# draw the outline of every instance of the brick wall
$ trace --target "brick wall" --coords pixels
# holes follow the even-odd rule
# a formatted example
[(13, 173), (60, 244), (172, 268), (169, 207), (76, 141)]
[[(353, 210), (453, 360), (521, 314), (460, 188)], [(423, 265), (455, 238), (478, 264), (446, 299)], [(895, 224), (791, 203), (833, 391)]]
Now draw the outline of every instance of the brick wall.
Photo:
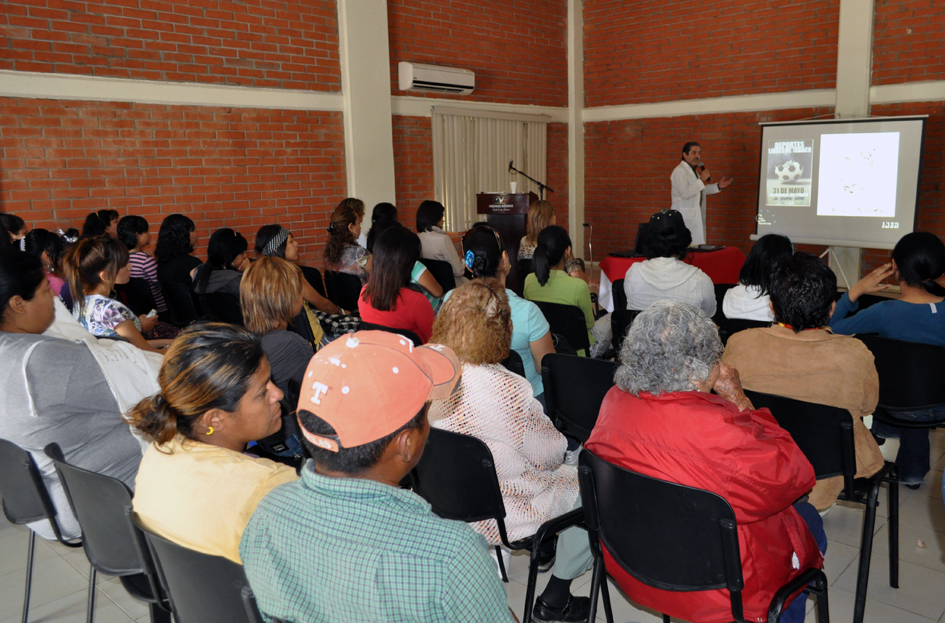
[[(556, 192), (547, 194), (545, 198), (552, 202), (554, 206), (557, 224), (568, 230), (569, 198), (568, 152), (568, 123), (549, 123), (547, 131), (547, 180), (544, 182)], [(574, 254), (582, 258), (584, 256), (575, 248)]]
[(762, 0), (707, 3), (700, 0), (681, 0), (669, 3), (658, 0), (627, 2), (620, 0), (584, 0), (585, 100), (588, 106), (611, 105), (835, 87), (839, 0), (799, 0), (789, 3), (773, 3)]
[(434, 187), (431, 119), (427, 117), (415, 117), (393, 116), (393, 133), (396, 205), (398, 209), (398, 217), (401, 223), (413, 230), (415, 226), (417, 209), (422, 201), (434, 198)]
[[(448, 2), (433, 0), (389, 0), (388, 7), (392, 94), (400, 95), (551, 106), (567, 106), (567, 3), (559, 0), (521, 0), (511, 3), (498, 0), (455, 0)], [(401, 61), (461, 67), (476, 72), (476, 89), (471, 96), (450, 96), (399, 91), (397, 65)]]
[(72, 0), (4, 0), (0, 5), (0, 69), (159, 80), (329, 91), (341, 91), (335, 0), (310, 0), (303, 2), (272, 2), (265, 0), (169, 0), (165, 2), (87, 2)]
[[(330, 212), (345, 194), (343, 126), (340, 113), (285, 111), (0, 98), (0, 210), (20, 215), (34, 227), (80, 227), (88, 212), (106, 207), (146, 217), (155, 235), (164, 215), (181, 211), (195, 220), (203, 247), (211, 231), (224, 226), (239, 230), (252, 245), (260, 225), (278, 222), (291, 230), (299, 241), (302, 260), (320, 265)], [(204, 258), (204, 247), (197, 252)]]
[(945, 4), (937, 0), (876, 0), (872, 81), (875, 85), (903, 83), (911, 81), (938, 80), (945, 79), (945, 55), (941, 54), (945, 42)]

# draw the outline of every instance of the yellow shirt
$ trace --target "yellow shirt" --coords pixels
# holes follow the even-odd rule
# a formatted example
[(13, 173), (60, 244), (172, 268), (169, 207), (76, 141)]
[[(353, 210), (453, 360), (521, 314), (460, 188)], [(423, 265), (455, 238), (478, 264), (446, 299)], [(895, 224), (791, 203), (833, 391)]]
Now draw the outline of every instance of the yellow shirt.
[(244, 454), (187, 439), (179, 435), (162, 447), (152, 443), (145, 453), (137, 473), (133, 508), (141, 523), (147, 529), (180, 545), (208, 554), (222, 556), (240, 564), (239, 545), (244, 529), (260, 500), (275, 486), (298, 479), (293, 468), (265, 459), (257, 459)]

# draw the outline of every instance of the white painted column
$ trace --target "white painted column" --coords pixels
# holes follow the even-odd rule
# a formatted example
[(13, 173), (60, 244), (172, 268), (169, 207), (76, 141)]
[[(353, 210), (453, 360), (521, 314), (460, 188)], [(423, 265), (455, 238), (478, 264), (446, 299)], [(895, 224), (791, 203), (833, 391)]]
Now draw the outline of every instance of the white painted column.
[[(583, 114), (584, 106), (583, 0), (568, 0), (568, 145), (569, 213), (568, 224), (574, 254), (579, 257), (584, 255), (584, 234), (585, 142)], [(595, 255), (594, 260), (599, 262), (600, 258)]]
[(345, 153), (348, 195), (365, 201), (367, 221), (374, 204), (385, 201), (394, 203), (395, 195), (388, 28), (387, 0), (338, 0), (340, 56), (344, 112)]

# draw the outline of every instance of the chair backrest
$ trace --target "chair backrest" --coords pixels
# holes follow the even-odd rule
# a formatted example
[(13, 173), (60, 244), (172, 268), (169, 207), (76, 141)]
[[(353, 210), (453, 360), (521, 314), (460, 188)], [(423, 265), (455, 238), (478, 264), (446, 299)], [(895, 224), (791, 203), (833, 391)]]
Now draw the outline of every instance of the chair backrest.
[(610, 361), (552, 353), (544, 356), (542, 360), (542, 376), (545, 394), (546, 411), (558, 429), (583, 443), (587, 440), (597, 420), (602, 402), (607, 393), (614, 385), (614, 375), (619, 365)]
[(637, 257), (645, 257), (649, 239), (649, 222), (638, 223), (635, 239), (634, 251), (633, 255)]
[(425, 266), (443, 289), (444, 293), (455, 288), (456, 284), (455, 278), (453, 271), (452, 265), (448, 262), (441, 260), (422, 258), (419, 261)]
[(588, 528), (596, 533), (615, 561), (634, 578), (648, 586), (671, 591), (697, 591), (727, 588), (737, 596), (743, 587), (736, 521), (733, 510), (727, 501), (715, 493), (645, 476), (614, 465), (585, 450), (579, 456), (579, 475), (582, 503)]
[(345, 310), (357, 310), (362, 285), (359, 277), (351, 274), (335, 271), (325, 270), (325, 283), (329, 300)]
[(233, 294), (225, 292), (214, 292), (212, 293), (204, 293), (198, 295), (203, 311), (213, 317), (218, 321), (243, 326), (243, 317), (239, 297)]
[(321, 273), (317, 268), (305, 266), (300, 266), (304, 277), (309, 284), (322, 296), (326, 297), (326, 292)]
[(517, 260), (518, 274), (520, 280), (524, 285), (525, 277), (529, 274), (534, 272), (533, 263), (533, 258), (522, 258)]
[(431, 427), (428, 440), (420, 460), (414, 471), (414, 491), (432, 505), (432, 511), (443, 518), (470, 522), (496, 518), (503, 540), (507, 541), (504, 523), (506, 512), (491, 451), (485, 443), (476, 438)]
[(389, 332), (405, 337), (411, 340), (415, 346), (421, 345), (423, 343), (421, 338), (414, 332), (404, 329), (394, 328), (379, 324), (369, 323), (362, 321), (361, 324), (361, 330), (373, 330)]
[(856, 470), (852, 418), (850, 411), (837, 407), (827, 406), (764, 393), (746, 390), (745, 393), (756, 409), (768, 408), (780, 426), (787, 431), (811, 464), (818, 479), (843, 475), (846, 494), (852, 494), (853, 477)]
[(508, 358), (500, 362), (506, 369), (520, 376), (527, 378), (525, 373), (524, 362), (518, 352), (510, 349)]
[(44, 519), (48, 519), (58, 540), (63, 540), (56, 518), (56, 510), (51, 500), (42, 477), (31, 455), (25, 450), (11, 441), (0, 439), (0, 495), (6, 517), (12, 523), (21, 525)]
[(619, 308), (615, 308), (611, 315), (611, 322), (613, 334), (614, 347), (619, 356), (620, 350), (634, 319), (641, 312), (638, 310), (631, 310)]
[(314, 353), (318, 344), (309, 321), (308, 315), (304, 307), (309, 304), (305, 301), (303, 308), (297, 316), (295, 316), (288, 326), (286, 330), (296, 333), (305, 339), (312, 347)]
[(716, 312), (712, 319), (719, 326), (725, 318), (722, 310), (724, 297), (728, 290), (732, 289), (737, 284), (713, 284), (716, 303)]
[(533, 301), (539, 308), (549, 323), (551, 332), (562, 335), (573, 348), (579, 351), (583, 350), (587, 353), (590, 348), (588, 332), (583, 311), (577, 306), (537, 301)]
[(880, 382), (879, 397), (879, 405), (890, 412), (927, 409), (945, 404), (945, 347), (897, 340), (870, 335), (857, 336), (873, 354)]
[(155, 562), (160, 580), (169, 597), (176, 623), (255, 623), (248, 613), (241, 590), (248, 584), (243, 567), (225, 558), (202, 553), (183, 547), (149, 531), (138, 524), (144, 533), (147, 543)]
[(742, 319), (729, 319), (723, 315), (719, 323), (719, 336), (724, 346), (731, 335), (744, 330), (754, 328), (761, 328), (771, 326), (772, 322)]
[(137, 315), (145, 315), (157, 307), (148, 281), (142, 278), (131, 277), (127, 284), (117, 285), (114, 288), (124, 297), (126, 305)]
[(626, 293), (624, 287), (625, 280), (622, 278), (613, 282), (611, 290), (614, 310), (627, 310), (627, 302)]
[(185, 326), (197, 320), (199, 315), (192, 292), (185, 284), (161, 280), (160, 284), (168, 309), (169, 318), (164, 319), (169, 323), (179, 327)]

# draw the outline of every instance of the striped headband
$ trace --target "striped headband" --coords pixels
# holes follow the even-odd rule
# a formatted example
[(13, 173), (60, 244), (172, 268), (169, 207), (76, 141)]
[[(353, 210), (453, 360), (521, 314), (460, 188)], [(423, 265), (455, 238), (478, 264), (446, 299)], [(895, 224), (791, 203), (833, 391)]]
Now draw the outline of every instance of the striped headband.
[(279, 231), (268, 241), (261, 253), (266, 256), (273, 256), (276, 250), (285, 243), (290, 233), (286, 228), (280, 227)]

